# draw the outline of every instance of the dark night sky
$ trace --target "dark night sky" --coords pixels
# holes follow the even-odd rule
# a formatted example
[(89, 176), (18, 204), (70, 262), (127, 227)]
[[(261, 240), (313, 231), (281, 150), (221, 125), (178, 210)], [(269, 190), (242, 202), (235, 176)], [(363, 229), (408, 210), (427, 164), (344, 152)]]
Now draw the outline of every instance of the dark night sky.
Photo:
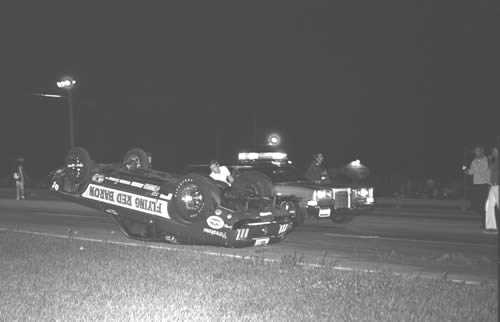
[[(377, 173), (399, 172), (415, 175), (455, 175), (462, 161), (464, 148), (478, 142), (488, 143), (500, 133), (495, 116), (499, 106), (499, 10), (497, 1), (363, 1), (184, 1), (166, 2), (160, 7), (115, 5), (56, 7), (35, 6), (4, 9), (7, 37), (2, 37), (1, 109), (2, 176), (16, 155), (23, 154), (33, 173), (42, 174), (59, 164), (68, 143), (65, 101), (29, 96), (34, 92), (58, 92), (54, 82), (66, 72), (79, 80), (74, 93), (78, 109), (78, 143), (88, 148), (97, 160), (113, 161), (132, 146), (142, 146), (153, 152), (155, 168), (172, 169), (191, 161), (205, 161), (214, 157), (214, 126), (222, 130), (222, 149), (227, 157), (240, 146), (251, 143), (252, 117), (257, 114), (258, 126), (264, 130), (273, 129), (283, 132), (285, 143), (295, 160), (303, 163), (313, 151), (323, 151), (332, 167), (358, 157)], [(19, 135), (15, 135), (15, 126), (24, 128)]]

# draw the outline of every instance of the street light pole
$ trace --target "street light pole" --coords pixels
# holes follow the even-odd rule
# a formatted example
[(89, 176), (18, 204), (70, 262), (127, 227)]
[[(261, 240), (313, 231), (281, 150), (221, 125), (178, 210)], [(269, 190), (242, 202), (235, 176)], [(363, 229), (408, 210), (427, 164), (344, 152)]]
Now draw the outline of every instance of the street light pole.
[(73, 105), (72, 92), (69, 88), (67, 97), (68, 101), (69, 113), (69, 132), (70, 144), (70, 148), (72, 148), (75, 146), (75, 142), (74, 123), (74, 112)]
[(219, 127), (216, 127), (215, 140), (215, 159), (218, 160), (219, 160), (220, 156), (220, 135), (221, 131), (220, 131)]
[(255, 108), (253, 118), (253, 140), (254, 148), (258, 147), (257, 146), (257, 127), (257, 111)]
[(74, 125), (74, 115), (73, 106), (72, 93), (72, 89), (76, 83), (76, 82), (72, 77), (66, 76), (61, 79), (61, 80), (57, 82), (57, 86), (62, 89), (65, 89), (67, 92), (68, 105), (69, 125), (69, 132), (70, 148), (73, 148), (75, 146)]

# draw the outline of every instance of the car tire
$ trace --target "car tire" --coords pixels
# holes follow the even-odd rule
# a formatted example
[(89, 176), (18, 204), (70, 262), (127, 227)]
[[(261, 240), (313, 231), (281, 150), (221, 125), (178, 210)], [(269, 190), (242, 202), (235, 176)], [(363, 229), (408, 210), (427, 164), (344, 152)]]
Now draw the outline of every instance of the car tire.
[(65, 158), (65, 170), (63, 189), (65, 192), (74, 193), (79, 191), (81, 184), (89, 180), (91, 172), (93, 165), (89, 152), (85, 149), (81, 147), (75, 147), (69, 150)]
[(306, 210), (302, 208), (298, 207), (300, 206), (298, 204), (296, 207), (296, 215), (293, 221), (295, 227), (300, 226), (301, 226), (304, 224), (306, 217)]
[(347, 217), (345, 212), (341, 211), (333, 211), (331, 215), (331, 218), (332, 222), (337, 223), (341, 223), (345, 222)]
[[(170, 205), (169, 212), (174, 216), (182, 221), (190, 223), (199, 222), (209, 215), (213, 214), (217, 206), (220, 202), (220, 190), (206, 178), (197, 174), (188, 174), (180, 179), (176, 186)], [(190, 197), (187, 202), (186, 200), (186, 196)]]
[(123, 159), (123, 163), (124, 164), (122, 165), (132, 167), (128, 169), (142, 169), (146, 170), (151, 168), (151, 166), (148, 155), (143, 149), (139, 148), (133, 148), (126, 152)]
[(258, 171), (243, 171), (236, 176), (233, 183), (232, 187), (235, 189), (244, 190), (259, 196), (264, 197), (272, 198), (274, 194), (273, 189), (273, 185), (271, 179), (265, 174)]
[(279, 209), (289, 214), (290, 214), (290, 211), (294, 211), (294, 215), (290, 217), (292, 217), (294, 227), (300, 226), (304, 223), (305, 217), (304, 219), (303, 209), (301, 209), (298, 203), (294, 201), (284, 200), (278, 204)]

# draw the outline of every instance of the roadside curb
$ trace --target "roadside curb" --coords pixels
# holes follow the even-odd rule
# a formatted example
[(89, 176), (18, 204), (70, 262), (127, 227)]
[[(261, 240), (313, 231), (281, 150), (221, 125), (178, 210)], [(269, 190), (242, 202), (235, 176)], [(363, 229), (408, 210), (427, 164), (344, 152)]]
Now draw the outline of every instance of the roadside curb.
[(377, 197), (376, 200), (376, 204), (384, 208), (410, 208), (416, 209), (429, 207), (435, 209), (448, 209), (459, 210), (463, 212), (467, 212), (464, 210), (470, 207), (470, 201), (460, 199), (456, 200), (425, 199), (413, 198), (384, 197)]
[(37, 210), (50, 207), (50, 211), (77, 211), (97, 213), (102, 213), (100, 211), (74, 203), (62, 200), (26, 200), (4, 199), (0, 198), (0, 206), (9, 209), (18, 209), (21, 207), (31, 210)]
[(394, 217), (415, 217), (432, 218), (448, 220), (473, 221), (479, 220), (478, 215), (471, 213), (467, 212), (455, 211), (451, 211), (448, 209), (441, 211), (437, 209), (419, 209), (397, 208), (378, 208), (373, 210), (371, 214), (375, 216)]

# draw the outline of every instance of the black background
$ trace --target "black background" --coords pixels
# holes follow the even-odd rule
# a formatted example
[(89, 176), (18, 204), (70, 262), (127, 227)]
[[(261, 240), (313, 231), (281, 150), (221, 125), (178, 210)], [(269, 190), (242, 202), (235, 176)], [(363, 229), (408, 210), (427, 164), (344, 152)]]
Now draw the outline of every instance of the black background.
[(465, 152), (476, 143), (491, 144), (499, 131), (496, 118), (499, 108), (499, 10), (497, 1), (365, 1), (170, 1), (156, 8), (141, 3), (130, 7), (125, 4), (48, 6), (43, 3), (4, 7), (2, 47), (0, 144), (2, 148), (0, 174), (7, 175), (17, 155), (25, 156), (27, 172), (40, 177), (60, 163), (68, 146), (67, 104), (65, 100), (33, 96), (32, 93), (61, 93), (55, 85), (58, 78), (68, 73), (79, 81), (73, 92), (78, 119), (77, 143), (88, 148), (95, 159), (101, 161), (117, 161), (129, 147), (141, 146), (153, 152), (155, 168), (174, 170), (189, 162), (205, 162), (215, 157), (216, 128), (220, 130), (219, 157), (230, 158), (240, 147), (252, 144), (254, 116), (257, 120), (260, 139), (271, 130), (281, 132), (285, 146), (296, 161), (303, 166), (313, 152), (322, 151), (331, 167), (359, 158), (377, 174), (450, 177), (459, 175)]

